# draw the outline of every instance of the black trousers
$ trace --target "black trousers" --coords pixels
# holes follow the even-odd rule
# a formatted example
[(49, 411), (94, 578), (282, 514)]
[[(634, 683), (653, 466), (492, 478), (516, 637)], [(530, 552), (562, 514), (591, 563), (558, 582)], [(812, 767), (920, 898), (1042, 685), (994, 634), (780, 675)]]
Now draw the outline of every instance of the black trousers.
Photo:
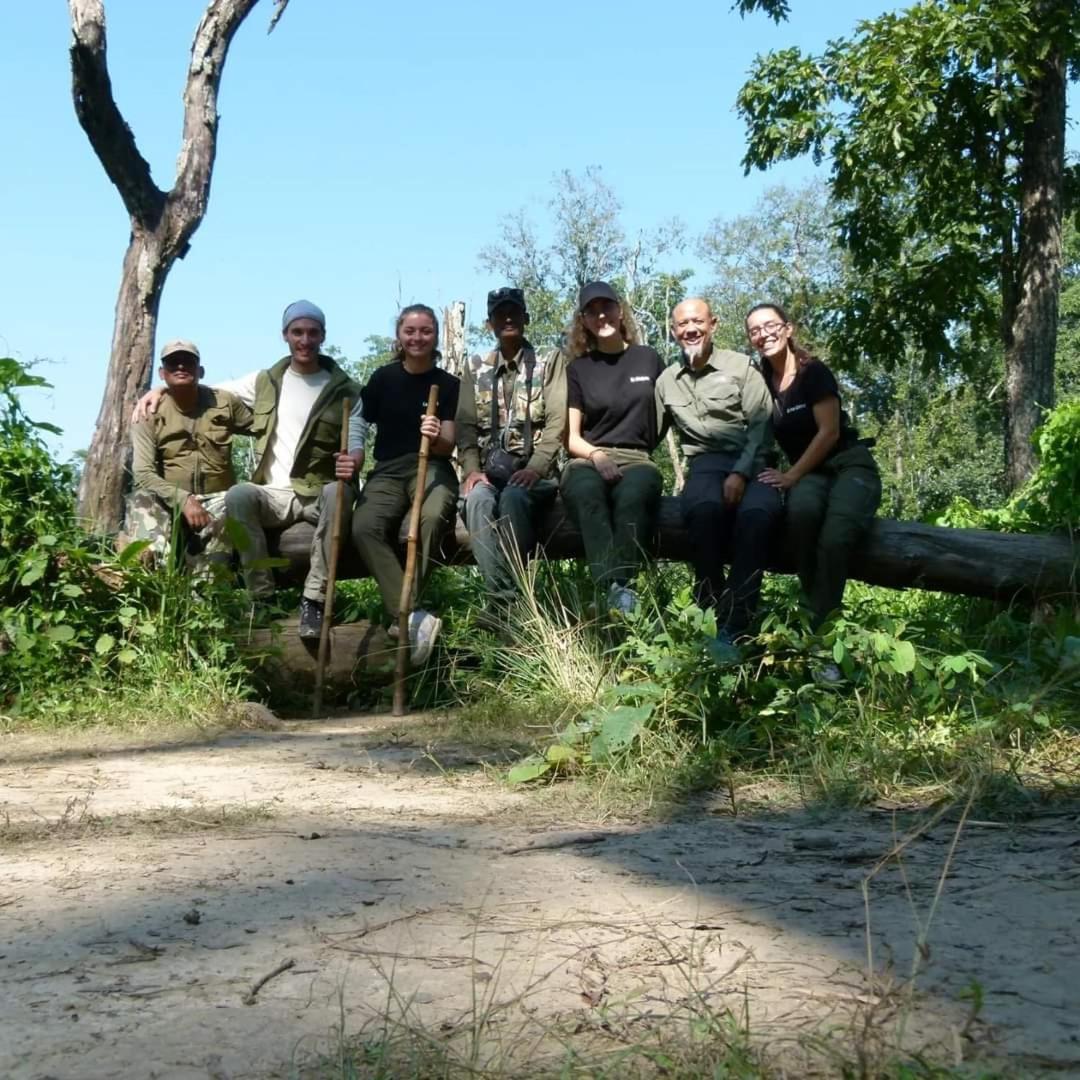
[[(735, 507), (724, 503), (723, 488), (735, 459), (731, 454), (703, 453), (690, 457), (689, 474), (680, 500), (692, 550), (691, 562), (696, 576), (695, 595), (698, 605), (716, 609), (718, 624), (734, 635), (745, 631), (757, 607), (762, 577), (782, 515), (782, 501), (778, 490), (752, 479), (747, 482), (742, 500)], [(730, 561), (731, 569), (725, 580), (725, 561)]]

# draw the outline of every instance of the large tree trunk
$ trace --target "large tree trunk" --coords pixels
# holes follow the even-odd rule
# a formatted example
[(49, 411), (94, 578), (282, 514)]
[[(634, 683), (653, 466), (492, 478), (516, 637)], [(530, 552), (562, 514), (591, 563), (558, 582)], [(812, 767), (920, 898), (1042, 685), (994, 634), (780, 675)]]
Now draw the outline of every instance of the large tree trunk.
[(1038, 464), (1031, 437), (1054, 400), (1054, 367), (1062, 261), (1062, 229), (1066, 104), (1066, 73), (1063, 52), (1055, 50), (1041, 62), (1039, 75), (1031, 84), (1032, 115), (1026, 129), (1021, 164), (1021, 210), (1018, 259), (1018, 296), (1012, 326), (1006, 340), (1005, 363), (1007, 406), (1006, 458), (1008, 487), (1016, 489), (1032, 475)]
[[(109, 178), (117, 188), (131, 219), (131, 237), (123, 265), (105, 393), (80, 484), (80, 513), (89, 528), (101, 532), (116, 532), (122, 522), (130, 412), (139, 392), (149, 381), (161, 292), (172, 263), (186, 254), (191, 238), (205, 216), (216, 149), (218, 124), (217, 95), (224, 64), (233, 35), (259, 0), (210, 0), (195, 32), (184, 95), (183, 137), (174, 186), (167, 194), (154, 183), (149, 166), (138, 151), (134, 137), (113, 98), (106, 56), (106, 32), (103, 0), (68, 0), (73, 36), (71, 48), (72, 92), (76, 115)], [(276, 0), (271, 30), (289, 1)]]
[(157, 234), (138, 230), (132, 235), (124, 260), (115, 317), (113, 340), (104, 396), (82, 475), (79, 492), (80, 515), (97, 530), (115, 531), (122, 517), (126, 482), (125, 472), (131, 404), (148, 385), (161, 290), (172, 261), (162, 261)]
[[(1080, 591), (1080, 545), (1066, 535), (1017, 535), (970, 529), (955, 529), (877, 518), (853, 559), (850, 578), (893, 588), (917, 588), (1010, 601), (1017, 599), (1039, 599), (1062, 604), (1075, 604)], [(658, 558), (687, 561), (694, 541), (685, 526), (679, 498), (669, 496), (661, 499), (656, 552)], [(583, 544), (558, 498), (538, 530), (548, 558), (583, 558)], [(275, 551), (290, 561), (289, 577), (301, 580), (306, 572), (314, 529), (307, 523), (292, 526), (277, 538)], [(456, 536), (444, 542), (444, 557), (454, 564), (471, 562), (467, 533), (459, 519)], [(340, 578), (364, 576), (368, 573), (350, 545), (342, 554)], [(794, 551), (784, 549), (783, 537), (770, 562), (771, 570), (790, 573), (795, 569)]]
[(465, 341), (466, 337), (465, 324), (465, 304), (461, 301), (453, 301), (443, 310), (443, 339), (442, 343), (443, 365), (450, 373), (460, 378), (463, 372), (466, 358)]

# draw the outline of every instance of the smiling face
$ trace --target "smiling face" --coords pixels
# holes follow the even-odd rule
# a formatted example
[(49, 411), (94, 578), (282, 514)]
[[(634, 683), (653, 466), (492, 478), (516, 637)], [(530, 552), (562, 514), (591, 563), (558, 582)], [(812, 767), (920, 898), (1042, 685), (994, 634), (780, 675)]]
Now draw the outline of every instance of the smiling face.
[(767, 306), (753, 310), (746, 320), (746, 331), (751, 345), (763, 359), (770, 361), (786, 355), (793, 328), (775, 308)]
[(203, 370), (197, 357), (187, 352), (176, 352), (170, 354), (161, 364), (159, 375), (169, 389), (197, 386), (203, 374)]
[(695, 298), (684, 301), (675, 307), (672, 313), (671, 328), (673, 336), (687, 358), (692, 361), (706, 353), (711, 345), (712, 337), (718, 323), (706, 301)]
[(603, 343), (621, 339), (621, 323), (622, 315), (620, 305), (612, 300), (601, 297), (589, 302), (582, 311), (582, 319), (585, 327), (602, 348)]
[(425, 312), (412, 312), (404, 316), (398, 327), (397, 340), (405, 359), (417, 362), (426, 362), (430, 360), (436, 347), (437, 329), (434, 320)]
[(290, 322), (283, 333), (283, 337), (289, 348), (292, 365), (295, 369), (303, 371), (313, 371), (318, 367), (319, 349), (325, 338), (325, 329), (317, 320), (309, 318), (298, 318)]

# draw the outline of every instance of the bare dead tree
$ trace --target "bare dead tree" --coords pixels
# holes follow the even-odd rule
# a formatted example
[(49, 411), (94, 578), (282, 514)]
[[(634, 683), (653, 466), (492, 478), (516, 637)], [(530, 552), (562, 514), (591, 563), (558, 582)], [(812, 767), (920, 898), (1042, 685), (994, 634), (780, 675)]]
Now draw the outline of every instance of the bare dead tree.
[[(68, 0), (73, 36), (70, 52), (75, 113), (110, 180), (116, 187), (130, 216), (131, 232), (122, 270), (105, 392), (81, 480), (79, 495), (80, 514), (90, 529), (114, 533), (121, 524), (125, 478), (125, 463), (131, 405), (149, 381), (161, 293), (172, 264), (187, 253), (191, 238), (205, 216), (216, 150), (218, 129), (217, 94), (231, 38), (259, 0), (210, 0), (195, 32), (183, 97), (184, 107), (183, 134), (174, 183), (169, 192), (159, 189), (113, 96), (107, 62), (104, 0)], [(284, 12), (289, 0), (276, 0), (270, 30)]]

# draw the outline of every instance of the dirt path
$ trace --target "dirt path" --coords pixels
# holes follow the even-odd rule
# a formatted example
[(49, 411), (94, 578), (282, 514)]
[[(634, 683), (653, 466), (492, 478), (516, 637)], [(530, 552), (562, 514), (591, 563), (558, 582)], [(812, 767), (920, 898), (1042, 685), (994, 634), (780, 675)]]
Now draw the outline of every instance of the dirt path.
[[(467, 748), (413, 746), (409, 730), (422, 721), (359, 717), (143, 749), (50, 745), (46, 740), (8, 736), (0, 746), (0, 1076), (25, 1078), (144, 1077), (277, 1077), (337, 1045), (338, 1032), (356, 1033), (389, 1011), (450, 1037), (484, 1017), (484, 1054), (496, 1059), (529, 1038), (543, 1048), (556, 1028), (592, 1035), (616, 1048), (666, 1016), (672, 1038), (699, 1012), (733, 1017), (774, 1053), (795, 1061), (815, 1043), (885, 1055), (891, 1046), (932, 1044), (937, 1055), (1010, 1059), (1009, 1072), (1080, 1075), (1076, 1004), (1080, 985), (1080, 834), (1075, 813), (1014, 828), (968, 822), (961, 836), (923, 949), (915, 948), (955, 835), (955, 817), (930, 827), (872, 879), (868, 890), (875, 977), (868, 979), (863, 880), (898, 838), (892, 815), (764, 811), (732, 818), (722, 802), (672, 820), (635, 823), (551, 820), (553, 800), (503, 789)], [(962, 991), (974, 984), (984, 999), (977, 1021)], [(912, 994), (903, 990), (917, 951), (923, 967)], [(292, 960), (245, 1004), (252, 983)]]

